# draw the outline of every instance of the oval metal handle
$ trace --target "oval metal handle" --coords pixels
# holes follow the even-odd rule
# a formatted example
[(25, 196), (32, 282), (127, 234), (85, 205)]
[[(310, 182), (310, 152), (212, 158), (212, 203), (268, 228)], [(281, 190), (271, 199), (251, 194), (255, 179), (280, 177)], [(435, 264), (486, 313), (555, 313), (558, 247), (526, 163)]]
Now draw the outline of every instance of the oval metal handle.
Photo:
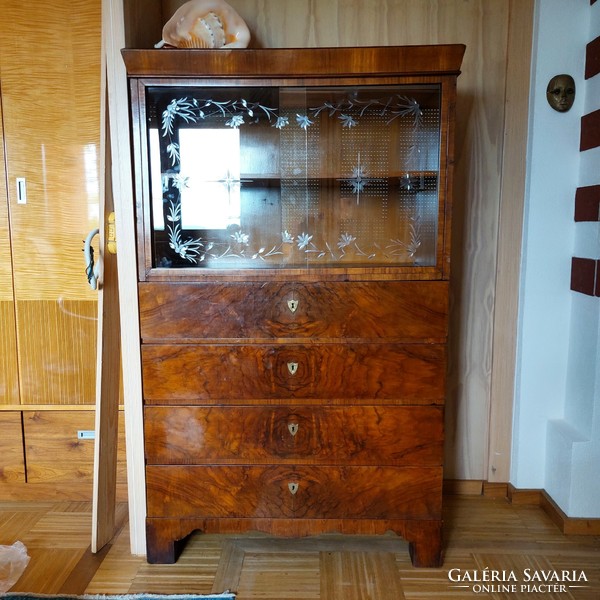
[(295, 482), (291, 482), (289, 483), (288, 484), (288, 488), (291, 494), (294, 495), (296, 494), (299, 488), (299, 483)]

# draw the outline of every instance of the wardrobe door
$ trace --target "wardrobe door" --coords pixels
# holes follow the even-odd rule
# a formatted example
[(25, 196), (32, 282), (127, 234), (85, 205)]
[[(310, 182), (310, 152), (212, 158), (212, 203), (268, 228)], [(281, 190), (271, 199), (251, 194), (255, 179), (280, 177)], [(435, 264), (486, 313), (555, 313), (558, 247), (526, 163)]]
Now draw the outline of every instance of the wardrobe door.
[[(20, 404), (25, 405), (68, 405), (93, 404), (95, 398), (96, 294), (87, 284), (82, 248), (87, 232), (98, 226), (101, 46), (101, 0), (74, 3), (70, 0), (57, 0), (51, 4), (23, 3), (19, 0), (2, 0), (3, 20), (11, 25), (0, 30), (0, 67), (10, 222), (10, 249), (8, 243), (5, 206), (0, 207), (0, 299), (2, 327), (10, 332), (10, 308), (4, 304), (13, 298), (6, 272), (12, 263), (14, 290), (14, 313), (16, 317), (16, 339), (0, 342), (11, 346), (2, 356), (11, 355), (11, 360), (18, 360), (20, 383)], [(18, 402), (15, 394), (10, 403)]]

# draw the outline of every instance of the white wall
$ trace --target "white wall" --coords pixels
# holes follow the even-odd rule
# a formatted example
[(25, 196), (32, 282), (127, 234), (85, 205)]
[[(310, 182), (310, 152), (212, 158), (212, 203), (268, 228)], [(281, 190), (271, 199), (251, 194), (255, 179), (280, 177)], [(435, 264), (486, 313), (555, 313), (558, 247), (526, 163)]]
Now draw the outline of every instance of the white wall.
[[(594, 460), (598, 447), (598, 374), (598, 315), (600, 300), (570, 291), (571, 256), (600, 258), (598, 223), (574, 223), (574, 200), (577, 187), (600, 183), (598, 151), (579, 152), (580, 118), (588, 110), (592, 91), (598, 99), (596, 77), (586, 84), (584, 73), (586, 43), (600, 34), (600, 3), (590, 6), (589, 0), (537, 0), (532, 75), (528, 178), (523, 246), (514, 430), (511, 481), (517, 488), (545, 489), (569, 516), (600, 517), (599, 489), (593, 497), (591, 480), (599, 480)], [(576, 81), (577, 95), (573, 108), (566, 114), (552, 110), (546, 100), (546, 85), (558, 73), (569, 73)]]

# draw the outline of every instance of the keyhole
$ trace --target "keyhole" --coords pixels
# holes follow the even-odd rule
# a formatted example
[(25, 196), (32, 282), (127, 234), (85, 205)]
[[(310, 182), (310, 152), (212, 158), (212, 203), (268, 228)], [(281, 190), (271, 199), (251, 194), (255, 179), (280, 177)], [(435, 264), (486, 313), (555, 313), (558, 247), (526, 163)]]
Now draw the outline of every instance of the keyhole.
[(296, 423), (289, 423), (288, 426), (289, 431), (292, 436), (294, 436), (297, 434), (299, 427), (300, 426)]
[(289, 307), (290, 312), (295, 313), (298, 307), (299, 301), (297, 300), (292, 299), (287, 301), (288, 309)]
[(291, 494), (294, 495), (296, 494), (299, 488), (299, 484), (295, 482), (291, 482), (289, 483), (288, 484), (288, 488)]
[(298, 369), (298, 363), (296, 362), (289, 362), (288, 361), (287, 366), (289, 372), (292, 376), (295, 375)]

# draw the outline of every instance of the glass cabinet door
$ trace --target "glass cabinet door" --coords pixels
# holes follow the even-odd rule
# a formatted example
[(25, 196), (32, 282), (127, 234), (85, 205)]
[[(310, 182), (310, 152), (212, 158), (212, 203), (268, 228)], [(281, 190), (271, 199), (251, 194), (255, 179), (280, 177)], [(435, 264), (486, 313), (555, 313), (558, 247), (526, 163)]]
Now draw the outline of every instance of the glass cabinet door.
[(195, 267), (205, 269), (345, 267), (435, 266), (438, 244), (440, 144), (440, 85), (428, 84), (404, 86), (274, 87), (147, 86), (145, 101), (150, 178), (150, 232), (153, 268)]

